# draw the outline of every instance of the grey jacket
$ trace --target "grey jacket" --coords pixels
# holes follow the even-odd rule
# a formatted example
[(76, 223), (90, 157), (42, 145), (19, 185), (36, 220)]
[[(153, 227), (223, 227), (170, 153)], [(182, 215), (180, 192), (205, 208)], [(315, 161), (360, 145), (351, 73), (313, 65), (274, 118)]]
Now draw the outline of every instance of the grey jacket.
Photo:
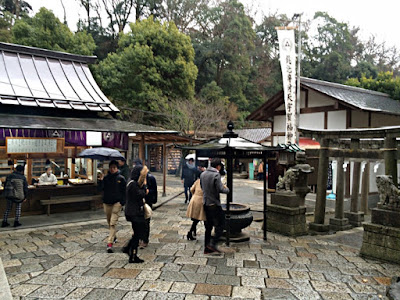
[(221, 180), (221, 176), (219, 172), (216, 168), (210, 167), (200, 175), (200, 184), (203, 191), (203, 204), (208, 206), (213, 205), (221, 206), (220, 197), (220, 193), (229, 194), (229, 189), (222, 184)]

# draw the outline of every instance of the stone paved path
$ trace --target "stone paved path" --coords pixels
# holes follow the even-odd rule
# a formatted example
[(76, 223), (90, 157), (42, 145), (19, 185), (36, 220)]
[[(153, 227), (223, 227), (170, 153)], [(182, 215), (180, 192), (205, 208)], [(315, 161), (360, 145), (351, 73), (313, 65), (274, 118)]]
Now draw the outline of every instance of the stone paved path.
[(185, 216), (186, 207), (181, 197), (157, 209), (152, 220), (151, 239), (149, 246), (139, 252), (139, 256), (145, 260), (145, 264), (129, 264), (126, 255), (120, 252), (120, 248), (130, 235), (130, 224), (121, 218), (118, 234), (119, 242), (115, 246), (116, 253), (108, 254), (105, 250), (105, 239), (108, 232), (104, 219), (82, 223), (0, 232), (0, 254), (14, 299), (42, 299), (46, 298), (73, 299), (206, 299), (220, 300), (234, 298), (247, 299), (386, 299), (386, 289), (392, 276), (400, 275), (400, 266), (362, 258), (358, 256), (359, 249), (333, 242), (322, 236), (310, 236), (294, 238), (268, 233), (268, 241), (262, 241), (261, 223), (254, 222), (246, 231), (251, 237), (250, 242), (234, 244), (229, 248), (221, 247), (226, 253), (214, 255), (203, 255), (203, 245), (204, 229), (199, 225), (199, 240), (190, 242), (184, 238), (191, 223)]

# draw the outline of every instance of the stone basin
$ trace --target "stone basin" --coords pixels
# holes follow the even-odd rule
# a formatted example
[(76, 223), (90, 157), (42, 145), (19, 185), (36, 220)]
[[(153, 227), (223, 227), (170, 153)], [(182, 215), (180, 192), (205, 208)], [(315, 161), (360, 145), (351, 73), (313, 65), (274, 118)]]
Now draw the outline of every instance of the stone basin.
[[(230, 203), (230, 230), (231, 236), (234, 242), (235, 237), (242, 237), (240, 240), (249, 240), (248, 236), (244, 239), (243, 239), (243, 235), (241, 232), (242, 229), (248, 227), (252, 223), (253, 219), (253, 215), (248, 205), (237, 203)], [(226, 204), (222, 204), (221, 206), (225, 217), (226, 208)], [(226, 225), (224, 229), (226, 230)]]

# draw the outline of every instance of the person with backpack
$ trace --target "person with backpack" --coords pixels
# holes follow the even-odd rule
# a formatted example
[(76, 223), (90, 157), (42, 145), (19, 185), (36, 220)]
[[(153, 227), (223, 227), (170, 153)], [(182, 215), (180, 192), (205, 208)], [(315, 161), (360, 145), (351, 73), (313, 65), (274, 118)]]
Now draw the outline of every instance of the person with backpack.
[(4, 186), (4, 195), (6, 199), (7, 203), (7, 207), (4, 215), (1, 227), (6, 227), (11, 225), (7, 221), (13, 205), (15, 202), (16, 206), (16, 210), (14, 222), (14, 227), (18, 227), (22, 225), (19, 221), (21, 214), (21, 207), (23, 202), (25, 202), (28, 194), (28, 186), (27, 181), (24, 175), (24, 166), (20, 165), (17, 165), (15, 171), (7, 177)]

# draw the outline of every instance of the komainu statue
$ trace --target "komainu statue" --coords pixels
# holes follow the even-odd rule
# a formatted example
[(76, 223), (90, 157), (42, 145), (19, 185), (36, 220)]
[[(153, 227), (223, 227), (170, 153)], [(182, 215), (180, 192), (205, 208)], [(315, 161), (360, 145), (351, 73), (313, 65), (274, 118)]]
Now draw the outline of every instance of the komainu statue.
[(277, 190), (284, 190), (289, 191), (293, 190), (293, 187), (296, 180), (296, 172), (291, 168), (287, 170), (283, 177), (281, 176), (278, 177), (278, 182), (276, 186)]
[(307, 179), (308, 175), (314, 171), (313, 167), (306, 163), (306, 157), (304, 152), (296, 152), (296, 158), (297, 164), (293, 167), (287, 170), (283, 177), (279, 176), (277, 186), (277, 190), (294, 191), (302, 198), (306, 197), (305, 196), (310, 190), (308, 187), (308, 181)]
[(400, 205), (400, 191), (397, 187), (393, 182), (392, 177), (391, 175), (380, 175), (376, 176), (376, 181), (379, 195), (380, 199), (380, 204), (385, 207), (390, 209), (393, 208), (398, 208)]

